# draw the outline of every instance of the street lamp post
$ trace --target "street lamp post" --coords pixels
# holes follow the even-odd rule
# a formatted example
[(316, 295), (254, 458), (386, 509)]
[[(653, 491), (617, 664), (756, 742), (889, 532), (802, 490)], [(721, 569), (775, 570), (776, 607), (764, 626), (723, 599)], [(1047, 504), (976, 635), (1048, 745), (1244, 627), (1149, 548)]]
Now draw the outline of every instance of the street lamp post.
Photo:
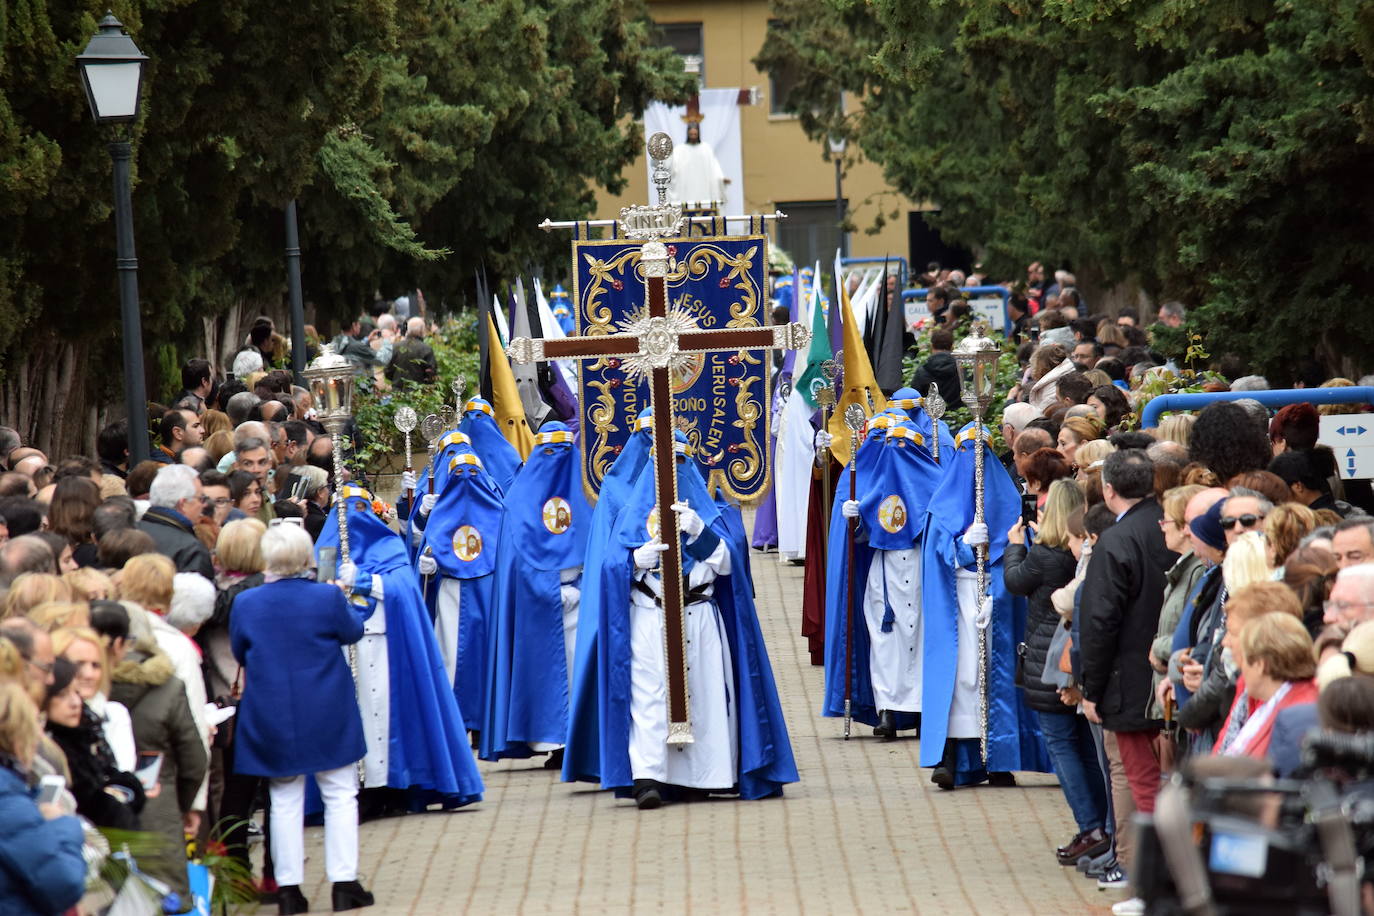
[(846, 138), (831, 134), (828, 140), (829, 149), (835, 168), (835, 199), (837, 230), (839, 234), (839, 246), (842, 253), (846, 253), (844, 224), (846, 217), (846, 209), (842, 186), (842, 161), (847, 145)]
[(306, 344), (304, 332), (304, 317), (300, 267), (301, 256), (297, 218), (297, 205), (294, 199), (287, 203), (284, 213), (288, 291), (291, 320), (292, 368), (297, 384), (304, 384), (306, 363)]
[(130, 186), (131, 144), (123, 126), (133, 123), (139, 115), (144, 67), (148, 60), (109, 11), (77, 62), (87, 99), (97, 124), (114, 128), (108, 148), (113, 162), (114, 211), (116, 235), (116, 266), (118, 274), (122, 323), (126, 410), (128, 414), (129, 468), (148, 458), (149, 444), (137, 273)]

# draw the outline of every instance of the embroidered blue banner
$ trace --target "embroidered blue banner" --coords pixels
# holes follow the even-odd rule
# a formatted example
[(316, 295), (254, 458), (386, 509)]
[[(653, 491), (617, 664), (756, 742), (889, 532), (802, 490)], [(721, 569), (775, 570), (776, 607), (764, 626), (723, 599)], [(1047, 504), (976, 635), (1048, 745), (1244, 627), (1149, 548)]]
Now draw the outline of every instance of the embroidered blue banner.
[[(764, 349), (699, 354), (672, 379), (676, 419), (709, 472), (708, 488), (718, 487), (734, 499), (747, 500), (763, 493), (768, 483), (769, 414), (765, 407), (770, 389), (771, 358)], [(669, 311), (684, 311), (703, 329), (763, 326), (767, 319), (767, 237), (761, 234), (731, 237), (665, 239), (671, 257), (667, 285)], [(581, 240), (573, 242), (574, 313), (580, 335), (618, 334), (623, 324), (645, 309), (645, 283), (638, 269), (641, 242), (622, 240)], [(595, 499), (602, 479), (631, 435), (634, 419), (651, 402), (647, 383), (631, 383), (616, 358), (578, 361), (584, 482), (589, 498)]]

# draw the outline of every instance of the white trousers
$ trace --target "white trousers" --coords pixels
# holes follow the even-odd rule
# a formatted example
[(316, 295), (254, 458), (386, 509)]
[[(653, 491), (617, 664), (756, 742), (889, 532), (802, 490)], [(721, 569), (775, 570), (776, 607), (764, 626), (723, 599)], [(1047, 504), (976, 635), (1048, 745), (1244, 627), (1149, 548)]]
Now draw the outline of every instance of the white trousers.
[(975, 625), (978, 607), (977, 577), (975, 572), (959, 568), (956, 572), (956, 587), (958, 603), (956, 680), (950, 709), (947, 737), (952, 739), (977, 738), (981, 736), (980, 717), (981, 698), (978, 691), (978, 631)]
[[(580, 588), (572, 583), (576, 582), (581, 571), (580, 567), (562, 571), (562, 583), (559, 588), (562, 605), (562, 629), (565, 654), (565, 671), (571, 697), (571, 682), (580, 604)], [(562, 743), (529, 742), (530, 750), (540, 753), (549, 752), (564, 747)]]
[[(357, 880), (358, 844), (357, 769), (355, 763), (314, 774), (324, 802), (326, 875), (332, 883)], [(271, 841), (276, 880), (279, 886), (300, 886), (304, 877), (304, 810), (306, 778), (301, 776), (271, 779), (269, 785), (271, 804)]]
[[(919, 551), (909, 548), (904, 550), (876, 551), (870, 567), (863, 600), (864, 616), (870, 641), (869, 670), (875, 704), (879, 710), (921, 712), (921, 661), (923, 630), (920, 610), (921, 594), (921, 560)], [(888, 605), (894, 612), (894, 624), (889, 632), (883, 632), (881, 625)]]

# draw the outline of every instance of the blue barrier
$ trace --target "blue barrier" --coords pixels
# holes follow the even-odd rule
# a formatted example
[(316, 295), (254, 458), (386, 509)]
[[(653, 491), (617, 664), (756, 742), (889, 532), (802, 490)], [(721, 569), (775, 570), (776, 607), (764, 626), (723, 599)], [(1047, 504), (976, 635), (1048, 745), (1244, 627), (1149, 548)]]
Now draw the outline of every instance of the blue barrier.
[[(993, 295), (999, 296), (1002, 300), (1003, 308), (1003, 333), (1012, 323), (1008, 311), (1008, 305), (1010, 297), (1010, 291), (1004, 287), (992, 285), (965, 287), (960, 288), (966, 298), (978, 298)], [(903, 305), (909, 300), (919, 299), (924, 300), (929, 290), (925, 288), (910, 290), (903, 290)]]
[(1148, 402), (1141, 415), (1141, 429), (1156, 427), (1161, 415), (1164, 411), (1186, 412), (1199, 410), (1214, 402), (1253, 399), (1271, 409), (1301, 402), (1316, 404), (1374, 404), (1374, 387), (1335, 387), (1254, 391), (1169, 394), (1161, 395)]

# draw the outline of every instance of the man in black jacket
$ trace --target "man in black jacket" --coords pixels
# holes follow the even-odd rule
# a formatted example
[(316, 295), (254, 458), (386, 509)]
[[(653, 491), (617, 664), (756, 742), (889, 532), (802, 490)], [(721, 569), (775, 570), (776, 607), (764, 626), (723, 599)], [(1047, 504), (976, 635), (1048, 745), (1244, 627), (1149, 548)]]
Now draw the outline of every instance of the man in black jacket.
[(406, 336), (394, 349), (391, 361), (385, 372), (387, 379), (393, 381), (399, 378), (408, 380), (418, 385), (430, 384), (437, 378), (437, 364), (435, 355), (431, 347), (424, 342), (425, 332), (425, 323), (423, 318), (415, 317), (408, 320), (406, 328)]
[(169, 465), (159, 470), (152, 483), (149, 495), (150, 505), (137, 527), (151, 536), (157, 546), (157, 551), (172, 559), (178, 572), (195, 572), (214, 582), (214, 568), (210, 553), (194, 534), (193, 525), (204, 513), (203, 487), (195, 469), (182, 465)]
[[(1163, 723), (1147, 717), (1153, 679), (1148, 659), (1162, 604), (1167, 572), (1178, 556), (1167, 548), (1160, 524), (1164, 512), (1152, 497), (1154, 468), (1144, 449), (1126, 449), (1108, 455), (1102, 470), (1104, 502), (1119, 517), (1116, 524), (1103, 533), (1092, 553), (1081, 592), (1080, 648), (1085, 716), (1113, 734), (1137, 811), (1152, 813), (1161, 771), (1152, 743)], [(1130, 826), (1118, 824), (1118, 844)]]
[(928, 359), (914, 371), (910, 386), (923, 396), (927, 395), (930, 386), (933, 382), (937, 387), (941, 397), (950, 405), (957, 406), (960, 402), (960, 386), (957, 365), (952, 355), (953, 335), (950, 330), (938, 328), (931, 333), (931, 353)]

